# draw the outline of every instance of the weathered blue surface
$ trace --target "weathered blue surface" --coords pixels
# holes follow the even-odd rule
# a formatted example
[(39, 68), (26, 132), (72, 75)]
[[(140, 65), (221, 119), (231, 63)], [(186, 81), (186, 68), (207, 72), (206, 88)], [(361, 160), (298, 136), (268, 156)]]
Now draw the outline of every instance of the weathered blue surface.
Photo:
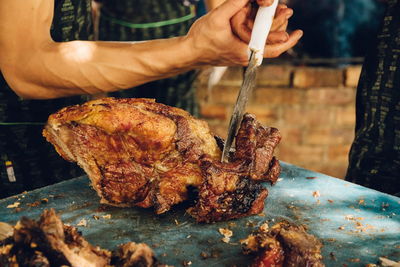
[[(95, 192), (89, 186), (89, 179), (82, 177), (30, 192), (26, 194), (0, 200), (0, 220), (13, 224), (22, 216), (38, 218), (43, 209), (55, 208), (61, 216), (64, 222), (75, 225), (84, 218), (88, 222), (87, 227), (78, 227), (89, 242), (108, 249), (113, 249), (119, 244), (130, 241), (145, 242), (153, 247), (159, 259), (164, 263), (181, 267), (183, 261), (191, 261), (193, 266), (246, 266), (250, 258), (241, 254), (239, 240), (243, 238), (264, 221), (287, 219), (296, 223), (307, 225), (310, 232), (318, 237), (324, 243), (323, 254), (326, 266), (363, 266), (367, 263), (376, 263), (379, 256), (386, 256), (393, 260), (400, 261), (400, 198), (391, 196), (334, 178), (282, 163), (283, 170), (280, 181), (274, 187), (268, 187), (270, 194), (266, 200), (265, 215), (248, 217), (238, 220), (207, 225), (196, 223), (185, 211), (183, 207), (179, 207), (161, 216), (156, 216), (152, 211), (135, 208), (118, 208), (101, 206)], [(222, 243), (218, 228), (229, 228), (234, 232), (230, 244)], [(49, 203), (30, 208), (27, 203), (31, 203), (48, 197)], [(5, 208), (16, 201), (20, 202), (21, 211)], [(214, 258), (202, 259), (200, 252), (216, 255)], [(105, 219), (100, 216), (111, 213), (111, 219)], [(94, 220), (93, 215), (99, 216), (99, 220)]]

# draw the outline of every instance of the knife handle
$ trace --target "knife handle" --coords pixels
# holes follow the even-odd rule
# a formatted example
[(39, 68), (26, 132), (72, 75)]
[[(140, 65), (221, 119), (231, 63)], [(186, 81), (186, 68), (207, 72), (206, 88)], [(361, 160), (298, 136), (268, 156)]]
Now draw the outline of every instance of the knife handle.
[(267, 37), (270, 31), (275, 14), (276, 10), (279, 0), (274, 0), (273, 4), (268, 7), (259, 7), (256, 16), (254, 24), (252, 31), (251, 38), (249, 45), (249, 54), (254, 51), (257, 62), (257, 66), (261, 65), (263, 58), (264, 50), (266, 43)]

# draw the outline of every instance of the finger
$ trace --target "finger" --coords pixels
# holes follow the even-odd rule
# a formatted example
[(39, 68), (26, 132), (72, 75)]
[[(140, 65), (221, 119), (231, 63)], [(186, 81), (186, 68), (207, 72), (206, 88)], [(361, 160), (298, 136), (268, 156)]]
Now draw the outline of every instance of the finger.
[(232, 17), (230, 21), (232, 30), (236, 36), (244, 42), (248, 43), (250, 40), (252, 25), (253, 21), (247, 19), (251, 11), (251, 7), (247, 6), (246, 7), (242, 9)]
[[(236, 14), (231, 18), (231, 23), (234, 33), (243, 41), (247, 43), (250, 41), (251, 36), (251, 32), (254, 24), (254, 20), (248, 18), (254, 18), (256, 14), (256, 10), (249, 5), (242, 9)], [(278, 19), (274, 18), (274, 24), (272, 27), (271, 32), (282, 32), (286, 31), (288, 21), (284, 18), (293, 13), (292, 10), (288, 10), (287, 6), (282, 4), (283, 5), (279, 5)], [(279, 34), (280, 37), (272, 39), (271, 43), (277, 42), (284, 39), (286, 35)], [(275, 22), (279, 20), (279, 23)], [(282, 25), (277, 25), (280, 23)]]
[(286, 9), (287, 7), (287, 5), (283, 4), (278, 4), (276, 11), (275, 16), (280, 13), (282, 9)]
[(273, 44), (282, 43), (288, 41), (289, 38), (289, 34), (287, 32), (283, 31), (279, 32), (270, 32), (267, 39), (267, 44)]
[(215, 14), (224, 18), (224, 19), (228, 19), (235, 15), (237, 13), (249, 3), (249, 1), (247, 0), (228, 0), (215, 9)]
[[(274, 0), (257, 0), (258, 5), (263, 6), (268, 6), (272, 5), (272, 4)], [(275, 0), (277, 1), (279, 0)]]
[(264, 56), (264, 57), (269, 58), (273, 58), (277, 57), (291, 48), (295, 46), (302, 36), (304, 32), (300, 30), (296, 30), (289, 35), (289, 39), (286, 42), (277, 44), (267, 45), (265, 49)]
[(276, 31), (281, 30), (282, 25), (285, 25), (290, 17), (293, 15), (293, 10), (289, 8), (282, 8), (276, 14), (272, 24), (271, 29), (272, 31)]
[[(252, 30), (250, 29), (253, 28), (248, 26), (250, 25), (242, 24), (236, 24), (236, 26), (232, 28), (235, 28), (234, 32), (243, 42), (248, 43), (250, 42)], [(289, 39), (289, 34), (284, 30), (282, 31), (278, 31), (270, 32), (267, 38), (267, 44), (273, 44), (285, 42)], [(236, 22), (232, 21), (232, 25), (234, 25), (235, 23)]]
[(250, 32), (252, 28), (253, 29), (255, 18), (257, 13), (257, 9), (255, 8), (253, 8), (249, 7), (248, 10), (247, 14), (246, 23), (247, 26), (250, 30)]
[(286, 31), (288, 25), (288, 21), (285, 22), (285, 23), (275, 30), (278, 32)]
[(247, 44), (250, 42), (251, 36), (251, 28), (250, 30), (247, 26), (243, 25), (241, 26), (241, 30), (238, 35), (238, 36), (240, 39), (242, 41)]

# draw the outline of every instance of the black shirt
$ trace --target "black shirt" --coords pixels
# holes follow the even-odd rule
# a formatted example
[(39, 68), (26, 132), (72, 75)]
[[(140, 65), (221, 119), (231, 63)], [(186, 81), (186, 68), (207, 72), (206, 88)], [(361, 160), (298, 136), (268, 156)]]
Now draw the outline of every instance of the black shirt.
[(356, 104), (356, 128), (355, 139), (351, 149), (349, 167), (346, 178), (348, 180), (386, 193), (395, 194), (400, 194), (400, 0), (387, 0), (388, 4), (381, 28), (378, 34), (374, 48), (366, 57), (357, 91)]
[[(83, 171), (73, 163), (67, 162), (56, 153), (52, 145), (48, 143), (42, 135), (42, 129), (49, 115), (66, 106), (79, 103), (87, 99), (83, 97), (73, 97), (50, 100), (24, 100), (17, 96), (9, 87), (0, 72), (0, 198), (30, 190), (64, 180), (82, 175)], [(90, 0), (55, 0), (55, 14), (51, 31), (51, 36), (55, 41), (86, 40), (92, 39), (92, 29)]]

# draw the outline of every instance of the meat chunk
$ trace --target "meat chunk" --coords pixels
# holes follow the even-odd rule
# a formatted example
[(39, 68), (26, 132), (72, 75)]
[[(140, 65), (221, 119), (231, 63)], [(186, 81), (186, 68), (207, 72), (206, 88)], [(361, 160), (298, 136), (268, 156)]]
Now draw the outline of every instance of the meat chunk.
[(147, 245), (142, 243), (138, 244), (131, 242), (122, 245), (114, 252), (95, 247), (88, 243), (74, 227), (64, 225), (53, 209), (51, 210), (45, 210), (38, 221), (23, 217), (21, 219), (14, 228), (14, 235), (0, 242), (0, 266), (37, 266), (48, 267), (52, 266), (91, 267), (140, 267), (161, 267), (165, 266), (158, 263), (152, 250)]
[(24, 217), (19, 221), (15, 227), (13, 236), (3, 241), (2, 248), (0, 252), (1, 262), (7, 266), (5, 263), (12, 263), (17, 265), (10, 264), (10, 266), (104, 266), (108, 264), (110, 255), (108, 251), (91, 246), (87, 241), (82, 238), (75, 228), (69, 226), (65, 226), (53, 210), (49, 211), (45, 210), (38, 222)]
[(120, 245), (116, 251), (112, 255), (111, 261), (111, 265), (117, 267), (136, 267), (134, 266), (143, 267), (150, 267), (155, 266), (159, 267), (168, 266), (158, 264), (153, 251), (149, 246), (143, 243), (138, 243), (130, 242), (125, 244)]
[(267, 224), (263, 224), (254, 234), (249, 235), (247, 239), (242, 240), (243, 248), (245, 254), (255, 254), (256, 257), (250, 267), (295, 267), (300, 266), (321, 267), (325, 266), (322, 261), (321, 250), (322, 246), (321, 242), (312, 235), (307, 233), (304, 227), (295, 225), (285, 221), (273, 225), (270, 229)]
[[(190, 213), (200, 221), (207, 222), (235, 218), (261, 212), (267, 192), (259, 182), (264, 181), (276, 182), (280, 171), (279, 163), (273, 156), (273, 151), (281, 138), (277, 129), (264, 127), (258, 123), (253, 115), (245, 114), (237, 136), (235, 152), (228, 163), (220, 163), (221, 149), (217, 144), (216, 138), (212, 135), (206, 122), (196, 119), (183, 110), (157, 103), (150, 99), (125, 99), (106, 98), (88, 102), (82, 105), (67, 107), (50, 116), (42, 134), (54, 145), (59, 154), (67, 160), (76, 162), (85, 170), (92, 182), (93, 187), (101, 198), (101, 202), (117, 206), (125, 206), (154, 207), (157, 214), (166, 212), (174, 205), (188, 199), (188, 187), (199, 189), (199, 198), (195, 208), (190, 209)], [(224, 140), (218, 139), (221, 145)]]
[(274, 149), (280, 141), (281, 137), (277, 129), (273, 128), (266, 128), (259, 124), (253, 116), (246, 114), (243, 119), (236, 138), (236, 150), (233, 154), (229, 163), (222, 163), (211, 158), (204, 154), (200, 161), (204, 181), (199, 189), (199, 198), (196, 206), (188, 211), (200, 222), (207, 222), (218, 221), (241, 217), (261, 213), (264, 207), (264, 199), (268, 196), (268, 191), (257, 181), (267, 181), (275, 183), (280, 173), (280, 167), (279, 163), (273, 155)]

